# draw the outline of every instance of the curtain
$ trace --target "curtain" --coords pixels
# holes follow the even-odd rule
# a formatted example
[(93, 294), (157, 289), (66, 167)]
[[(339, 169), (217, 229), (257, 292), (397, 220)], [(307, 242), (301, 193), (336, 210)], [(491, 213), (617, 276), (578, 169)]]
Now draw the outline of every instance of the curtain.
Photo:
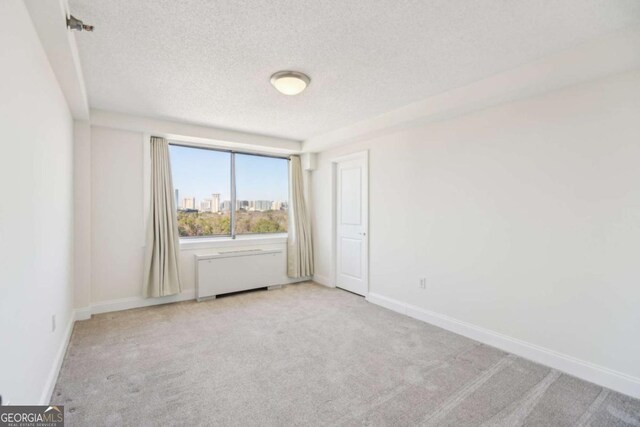
[(169, 153), (169, 147), (166, 139), (158, 137), (151, 137), (150, 144), (151, 165), (150, 212), (147, 229), (144, 278), (143, 288), (145, 297), (155, 297), (171, 295), (181, 292), (181, 285), (179, 279), (179, 238)]
[(292, 278), (299, 278), (312, 276), (314, 272), (311, 230), (307, 209), (304, 198), (303, 187), (303, 180), (300, 156), (291, 156), (290, 163), (290, 197), (288, 233), (288, 249), (287, 253), (288, 263), (288, 276)]

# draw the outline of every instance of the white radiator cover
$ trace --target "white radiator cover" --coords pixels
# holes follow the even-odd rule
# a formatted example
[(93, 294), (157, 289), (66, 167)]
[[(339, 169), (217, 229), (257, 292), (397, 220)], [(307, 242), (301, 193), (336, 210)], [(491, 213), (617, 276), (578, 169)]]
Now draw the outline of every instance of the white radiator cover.
[(286, 263), (284, 251), (280, 249), (271, 249), (267, 250), (257, 249), (258, 250), (227, 251), (204, 255), (195, 255), (196, 298), (200, 300), (214, 297), (221, 294), (278, 285), (282, 284), (282, 278), (286, 273)]

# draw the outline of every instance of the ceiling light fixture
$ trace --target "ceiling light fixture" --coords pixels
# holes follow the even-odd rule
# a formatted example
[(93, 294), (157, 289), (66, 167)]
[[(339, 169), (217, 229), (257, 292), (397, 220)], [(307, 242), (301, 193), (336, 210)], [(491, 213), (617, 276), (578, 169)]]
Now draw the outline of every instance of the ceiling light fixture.
[(286, 95), (297, 95), (306, 89), (310, 82), (310, 78), (306, 75), (300, 72), (294, 71), (279, 71), (272, 75), (270, 80), (272, 85), (280, 92)]

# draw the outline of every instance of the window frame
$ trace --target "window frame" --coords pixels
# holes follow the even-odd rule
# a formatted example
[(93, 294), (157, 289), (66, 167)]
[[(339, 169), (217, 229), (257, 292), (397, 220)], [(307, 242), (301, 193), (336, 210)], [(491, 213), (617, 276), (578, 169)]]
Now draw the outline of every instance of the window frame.
[[(169, 146), (175, 146), (187, 148), (199, 149), (226, 153), (230, 153), (230, 233), (222, 235), (190, 236), (179, 236), (180, 240), (191, 241), (209, 239), (209, 240), (224, 239), (230, 239), (235, 240), (238, 235), (235, 230), (236, 220), (236, 180), (235, 155), (237, 154), (280, 159), (290, 162), (290, 156), (280, 156), (273, 154), (258, 153), (254, 152), (228, 149), (190, 144), (170, 140), (168, 142)], [(243, 233), (238, 236), (251, 236), (288, 235), (288, 232)], [(290, 200), (289, 199), (290, 194), (287, 194), (287, 217), (289, 213)], [(289, 167), (287, 167), (288, 187), (290, 190), (290, 174)], [(179, 209), (176, 205), (176, 214)]]

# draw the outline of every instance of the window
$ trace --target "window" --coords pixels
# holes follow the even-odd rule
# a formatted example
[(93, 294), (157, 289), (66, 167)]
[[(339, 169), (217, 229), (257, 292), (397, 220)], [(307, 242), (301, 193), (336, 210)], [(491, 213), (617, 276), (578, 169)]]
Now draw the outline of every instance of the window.
[(288, 160), (284, 159), (243, 154), (235, 154), (236, 207), (235, 234), (272, 233), (282, 233), (287, 231), (288, 187)]
[(230, 235), (231, 225), (230, 210), (224, 206), (224, 201), (230, 200), (231, 172), (231, 153), (173, 145), (169, 146), (179, 233), (183, 237), (216, 236)]
[(285, 233), (287, 229), (288, 189), (288, 159), (232, 152), (170, 144), (170, 153), (179, 232), (181, 237), (232, 236), (243, 234)]

